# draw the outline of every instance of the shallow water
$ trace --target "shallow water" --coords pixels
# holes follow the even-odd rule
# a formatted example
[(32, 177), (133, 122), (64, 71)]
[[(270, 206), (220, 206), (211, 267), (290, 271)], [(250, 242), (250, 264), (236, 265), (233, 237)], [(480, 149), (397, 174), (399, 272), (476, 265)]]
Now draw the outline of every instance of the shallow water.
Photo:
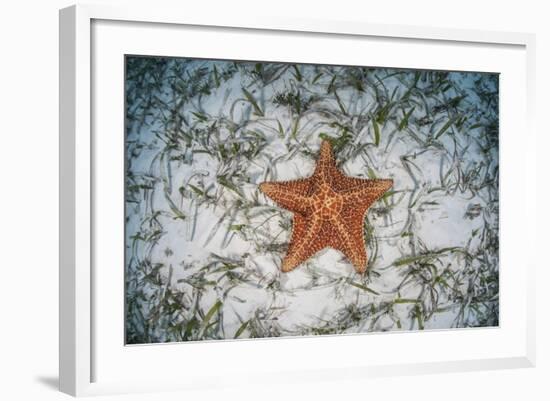
[[(197, 60), (130, 56), (127, 60), (126, 98), (127, 102), (126, 135), (127, 165), (126, 219), (127, 343), (134, 343), (325, 334), (489, 326), (499, 325), (498, 259), (498, 74), (402, 70), (374, 68)], [(347, 259), (337, 250), (325, 249), (288, 274), (279, 270), (290, 237), (292, 216), (259, 192), (258, 183), (303, 178), (312, 174), (321, 140), (331, 139), (339, 166), (347, 175), (365, 178), (393, 178), (394, 185), (390, 193), (371, 207), (364, 225), (369, 259), (367, 274), (357, 274)]]

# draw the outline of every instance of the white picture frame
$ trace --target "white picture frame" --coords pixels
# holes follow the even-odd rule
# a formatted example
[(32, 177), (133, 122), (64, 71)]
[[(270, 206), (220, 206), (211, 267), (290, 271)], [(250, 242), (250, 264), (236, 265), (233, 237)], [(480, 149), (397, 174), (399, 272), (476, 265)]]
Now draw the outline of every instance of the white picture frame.
[[(79, 5), (60, 10), (60, 340), (60, 390), (74, 396), (174, 389), (203, 389), (224, 386), (239, 386), (248, 382), (265, 383), (275, 380), (320, 380), (410, 374), (530, 367), (535, 365), (534, 271), (536, 259), (519, 259), (519, 254), (534, 255), (529, 238), (519, 238), (513, 231), (535, 232), (535, 206), (529, 202), (527, 192), (515, 189), (508, 183), (518, 182), (525, 188), (535, 183), (535, 139), (532, 125), (534, 108), (534, 34), (493, 32), (391, 25), (375, 25), (364, 22), (283, 19), (277, 18), (245, 18), (184, 14), (177, 10), (132, 7), (122, 8), (93, 5)], [(436, 46), (442, 52), (477, 51), (494, 60), (486, 64), (471, 57), (455, 68), (452, 57), (438, 66), (442, 68), (482, 70), (503, 60), (510, 60), (508, 88), (518, 88), (513, 100), (511, 91), (502, 91), (503, 113), (513, 106), (522, 108), (516, 117), (502, 117), (502, 134), (503, 198), (508, 207), (503, 209), (501, 219), (506, 243), (518, 245), (502, 254), (502, 324), (496, 329), (442, 331), (438, 332), (319, 337), (306, 339), (280, 339), (125, 347), (122, 338), (117, 337), (121, 327), (110, 327), (123, 317), (120, 313), (122, 294), (114, 295), (118, 287), (96, 271), (98, 261), (115, 256), (105, 249), (98, 253), (94, 243), (111, 234), (101, 231), (111, 214), (102, 207), (105, 198), (98, 198), (95, 192), (106, 193), (96, 179), (107, 171), (122, 168), (115, 155), (94, 139), (94, 129), (110, 124), (115, 132), (121, 126), (110, 117), (95, 121), (102, 112), (99, 104), (112, 102), (119, 111), (123, 88), (93, 86), (93, 81), (102, 70), (101, 60), (137, 49), (125, 44), (140, 41), (140, 31), (150, 29), (141, 39), (142, 51), (151, 51), (154, 41), (172, 30), (185, 34), (187, 26), (213, 50), (217, 45), (226, 59), (235, 54), (226, 43), (223, 47), (207, 36), (213, 32), (238, 34), (244, 41), (256, 34), (294, 36), (320, 42), (338, 38), (341, 42), (369, 40), (398, 44)], [(371, 352), (369, 360), (361, 359), (361, 352), (347, 352), (367, 347), (366, 342), (376, 342), (376, 348), (392, 346), (396, 350), (458, 342), (455, 350), (442, 348), (422, 359), (412, 351), (401, 358)], [(175, 376), (156, 367), (150, 378), (131, 378), (131, 366), (141, 361), (149, 367), (183, 356), (197, 364)], [(429, 68), (429, 61), (405, 59), (406, 54), (382, 61), (384, 65)], [(511, 146), (508, 140), (512, 128), (521, 130), (524, 145)], [(199, 361), (199, 355), (208, 358), (224, 355), (215, 371)], [(159, 54), (173, 55), (174, 44), (157, 41)], [(461, 346), (485, 342), (488, 348), (465, 352)], [(260, 354), (272, 355), (275, 360), (273, 366), (261, 366)], [(305, 61), (326, 62), (330, 55), (314, 60), (314, 49), (303, 56)], [(315, 359), (320, 347), (328, 351), (329, 362)], [(105, 313), (106, 303), (112, 303), (114, 312), (108, 319)], [(111, 280), (120, 284), (123, 266)], [(110, 147), (119, 150), (124, 134)], [(301, 57), (289, 47), (289, 60)], [(256, 59), (269, 58), (269, 48)], [(276, 357), (286, 353), (286, 362), (293, 367), (286, 370), (285, 359)], [(520, 160), (515, 169), (507, 168), (516, 160)], [(508, 270), (508, 264), (517, 266), (518, 271)], [(118, 93), (110, 99), (103, 92)], [(340, 356), (343, 348), (349, 356)], [(129, 375), (119, 373), (128, 369)]]

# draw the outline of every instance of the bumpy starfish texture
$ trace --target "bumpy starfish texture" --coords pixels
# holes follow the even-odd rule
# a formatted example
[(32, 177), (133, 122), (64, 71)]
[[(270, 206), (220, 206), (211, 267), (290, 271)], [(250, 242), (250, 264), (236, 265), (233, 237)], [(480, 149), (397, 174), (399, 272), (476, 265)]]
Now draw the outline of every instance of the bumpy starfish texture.
[(293, 229), (288, 249), (281, 268), (283, 272), (289, 272), (321, 250), (328, 247), (341, 251), (351, 262), (358, 273), (364, 273), (367, 267), (367, 256), (363, 230), (365, 217), (369, 207), (385, 193), (394, 184), (392, 179), (365, 179), (349, 177), (337, 169), (330, 142), (322, 141), (320, 153), (313, 175), (308, 178), (290, 181), (274, 182), (263, 182), (259, 189), (279, 206), (293, 212)]

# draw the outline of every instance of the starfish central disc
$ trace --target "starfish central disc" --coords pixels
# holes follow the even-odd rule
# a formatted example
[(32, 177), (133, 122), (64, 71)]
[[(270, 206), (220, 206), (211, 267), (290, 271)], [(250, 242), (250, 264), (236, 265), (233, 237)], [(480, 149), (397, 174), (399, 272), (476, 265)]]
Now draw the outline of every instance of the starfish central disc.
[(364, 179), (345, 176), (336, 166), (330, 142), (324, 140), (321, 144), (320, 154), (313, 175), (308, 178), (290, 181), (260, 183), (260, 190), (280, 206), (294, 213), (291, 239), (281, 269), (286, 272), (292, 270), (322, 249), (330, 247), (340, 251), (351, 261), (357, 272), (362, 273), (367, 269), (367, 259), (366, 248), (363, 231), (365, 217), (369, 207), (385, 193), (393, 184), (392, 179)]
[(313, 214), (319, 214), (320, 218), (324, 220), (328, 220), (336, 216), (339, 216), (342, 210), (344, 203), (344, 199), (343, 195), (339, 194), (330, 188), (327, 184), (323, 184), (323, 185), (318, 193), (312, 197), (313, 209)]

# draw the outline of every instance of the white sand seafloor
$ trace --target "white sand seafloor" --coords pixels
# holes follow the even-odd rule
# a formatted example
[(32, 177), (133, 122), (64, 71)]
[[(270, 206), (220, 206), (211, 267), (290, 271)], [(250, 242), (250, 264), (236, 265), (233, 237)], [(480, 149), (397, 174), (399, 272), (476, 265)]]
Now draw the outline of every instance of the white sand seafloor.
[[(364, 69), (359, 84), (346, 82), (351, 67), (240, 63), (201, 60), (133, 58), (127, 64), (127, 174), (126, 219), (127, 343), (138, 343), (367, 332), (489, 326), (498, 325), (498, 136), (488, 130), (498, 127), (498, 77), (480, 73), (436, 73), (386, 69)], [(291, 233), (292, 213), (279, 208), (258, 190), (258, 183), (303, 178), (312, 174), (321, 139), (332, 137), (339, 166), (348, 176), (394, 179), (392, 193), (372, 206), (365, 223), (369, 262), (367, 275), (357, 274), (348, 260), (337, 250), (325, 249), (288, 274), (279, 271)], [(300, 105), (284, 104), (284, 93), (298, 94)], [(375, 122), (385, 104), (389, 109), (387, 116)]]

